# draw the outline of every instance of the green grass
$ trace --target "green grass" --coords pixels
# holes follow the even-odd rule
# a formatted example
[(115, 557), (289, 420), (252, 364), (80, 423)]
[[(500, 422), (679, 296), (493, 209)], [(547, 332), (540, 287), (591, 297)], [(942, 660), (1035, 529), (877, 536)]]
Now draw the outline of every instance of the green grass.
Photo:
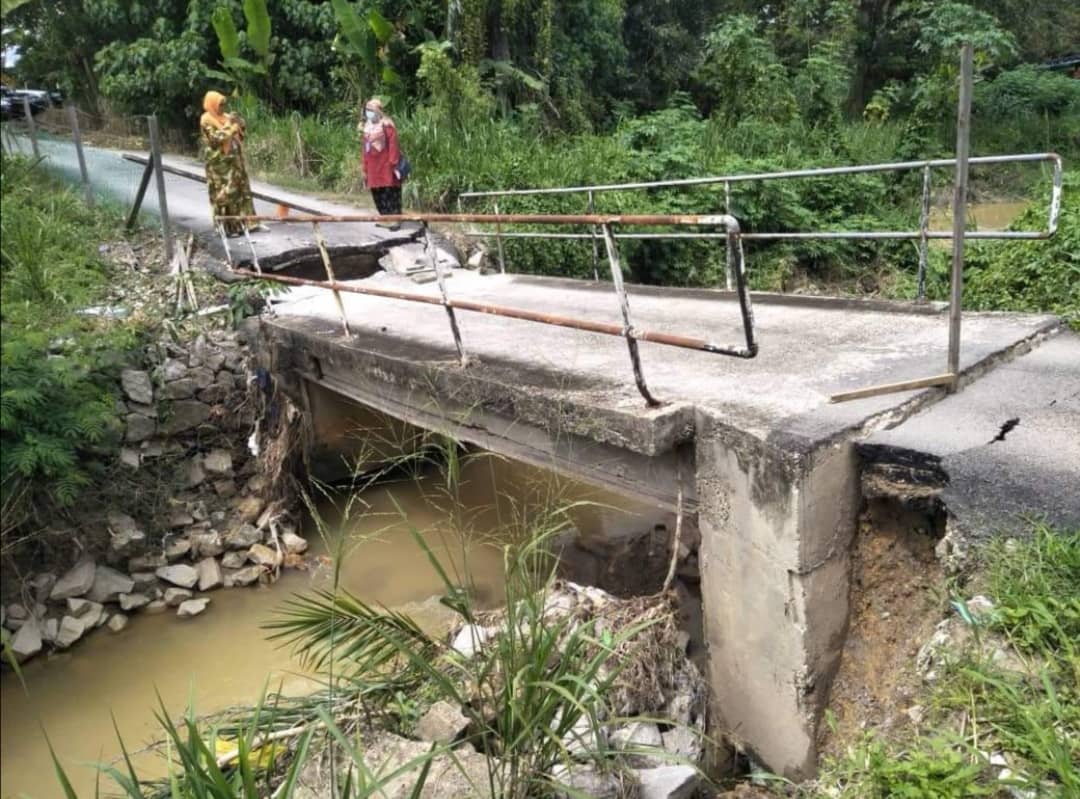
[[(965, 310), (1048, 312), (1060, 315), (1076, 330), (1080, 331), (1080, 180), (1068, 171), (1065, 175), (1058, 231), (1050, 240), (973, 242), (966, 248), (964, 298)], [(949, 254), (946, 250), (932, 249), (929, 263), (927, 289), (929, 298), (945, 300), (948, 295)], [(1044, 230), (1047, 223), (1048, 197), (1042, 195), (1008, 227), (1014, 230)]]
[[(974, 621), (972, 644), (945, 663), (936, 682), (917, 701), (926, 704), (928, 716), (919, 732), (890, 736), (873, 730), (851, 745), (847, 754), (828, 762), (810, 796), (828, 785), (832, 796), (848, 799), (885, 799), (893, 796), (914, 799), (949, 799), (970, 796), (1000, 796), (1006, 787), (1032, 791), (1039, 797), (1080, 796), (1080, 581), (1080, 530), (1061, 530), (1034, 523), (1029, 540), (996, 540), (981, 553), (985, 592), (995, 604), (991, 614)], [(993, 753), (1003, 754), (1013, 775), (1005, 782), (1000, 779), (1001, 767), (988, 762)], [(1011, 647), (1013, 655), (1002, 657)]]
[(1070, 532), (1055, 530), (1039, 522), (1034, 528), (1034, 539), (1032, 543), (996, 542), (986, 556), (989, 566), (989, 592), (997, 599), (998, 607), (992, 622), (994, 628), (1004, 633), (1013, 645), (1022, 652), (1075, 663), (1080, 651), (1080, 530)]
[(101, 450), (116, 441), (115, 379), (123, 363), (139, 344), (140, 328), (136, 321), (115, 323), (78, 311), (107, 302), (116, 276), (98, 251), (98, 244), (122, 237), (119, 212), (109, 205), (87, 208), (79, 195), (50, 179), (39, 165), (4, 154), (0, 179), (3, 207), (0, 240), (0, 312), (2, 331), (2, 398), (0, 402), (0, 488), (4, 513), (3, 532), (5, 552), (20, 528), (57, 506), (71, 508), (101, 462)]

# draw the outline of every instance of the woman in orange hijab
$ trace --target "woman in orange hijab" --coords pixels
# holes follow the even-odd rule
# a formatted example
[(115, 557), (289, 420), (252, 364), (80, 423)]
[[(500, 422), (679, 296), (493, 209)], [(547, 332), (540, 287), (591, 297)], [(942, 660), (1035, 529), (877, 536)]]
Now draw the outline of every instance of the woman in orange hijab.
[[(242, 148), (245, 132), (245, 123), (241, 117), (225, 112), (226, 97), (218, 92), (209, 90), (202, 101), (204, 110), (200, 122), (200, 128), (208, 189), (214, 220), (220, 217), (254, 215), (255, 211), (248, 177), (244, 163)], [(244, 223), (237, 220), (221, 220), (227, 236), (241, 235), (244, 231)], [(261, 229), (259, 225), (249, 224), (248, 230)]]

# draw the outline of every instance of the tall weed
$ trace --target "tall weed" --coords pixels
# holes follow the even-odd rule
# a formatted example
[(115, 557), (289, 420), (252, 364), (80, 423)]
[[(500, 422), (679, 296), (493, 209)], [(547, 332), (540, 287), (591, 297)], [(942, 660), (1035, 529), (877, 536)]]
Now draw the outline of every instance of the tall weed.
[(109, 271), (96, 250), (99, 242), (119, 234), (119, 219), (108, 209), (89, 210), (75, 194), (59, 187), (28, 162), (5, 154), (0, 169), (4, 212), (0, 224), (0, 272), (2, 343), (0, 374), (0, 488), (4, 510), (4, 550), (8, 550), (9, 535), (37, 513), (55, 505), (72, 506), (99, 462), (98, 448), (118, 432), (113, 402), (114, 380), (136, 337), (132, 328), (122, 325), (108, 326), (77, 311), (100, 300), (109, 289)]

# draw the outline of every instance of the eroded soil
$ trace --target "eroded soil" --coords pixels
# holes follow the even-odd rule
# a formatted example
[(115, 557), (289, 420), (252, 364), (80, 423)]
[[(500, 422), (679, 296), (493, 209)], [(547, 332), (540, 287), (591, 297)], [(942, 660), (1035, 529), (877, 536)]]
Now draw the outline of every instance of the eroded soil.
[(884, 733), (913, 723), (908, 713), (915, 701), (917, 682), (915, 663), (920, 644), (929, 638), (941, 617), (945, 597), (942, 568), (934, 552), (944, 521), (887, 500), (872, 500), (863, 514), (853, 552), (850, 625), (841, 665), (832, 689), (830, 708), (833, 723), (823, 725), (819, 743), (822, 756), (838, 755), (866, 729), (873, 728)]

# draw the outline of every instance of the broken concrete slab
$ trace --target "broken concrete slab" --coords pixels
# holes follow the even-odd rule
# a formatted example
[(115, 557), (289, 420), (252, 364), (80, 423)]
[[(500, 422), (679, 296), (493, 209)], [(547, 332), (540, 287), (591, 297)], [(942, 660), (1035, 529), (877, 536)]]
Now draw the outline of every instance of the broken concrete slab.
[(459, 258), (445, 246), (435, 246), (435, 263), (434, 265), (422, 241), (392, 247), (379, 261), (379, 265), (389, 273), (408, 278), (418, 283), (424, 283), (435, 279), (435, 268), (440, 269), (444, 277), (451, 276), (453, 270), (460, 268)]
[(1004, 532), (1015, 537), (1028, 534), (1031, 526), (1025, 517), (1038, 516), (1067, 530), (1080, 527), (1080, 394), (1080, 335), (1068, 331), (1055, 335), (1030, 352), (1001, 365), (959, 391), (892, 428), (874, 433), (858, 445), (859, 454), (868, 467), (899, 481), (898, 491), (920, 484), (930, 486), (943, 503), (961, 534), (972, 539)]

